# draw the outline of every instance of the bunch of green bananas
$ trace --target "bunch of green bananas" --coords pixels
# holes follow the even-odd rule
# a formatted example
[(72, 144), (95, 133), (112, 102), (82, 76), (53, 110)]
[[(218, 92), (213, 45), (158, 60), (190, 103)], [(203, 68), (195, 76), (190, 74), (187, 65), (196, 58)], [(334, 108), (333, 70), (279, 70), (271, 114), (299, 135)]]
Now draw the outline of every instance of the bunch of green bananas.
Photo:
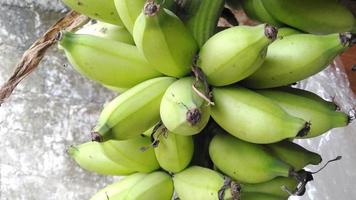
[[(312, 173), (303, 169), (308, 165), (317, 165), (323, 162), (320, 155), (291, 141), (295, 138), (311, 138), (319, 136), (333, 128), (347, 126), (351, 118), (339, 110), (335, 103), (327, 101), (315, 94), (304, 90), (293, 88), (289, 85), (322, 71), (335, 57), (356, 43), (355, 34), (350, 33), (355, 21), (346, 10), (335, 1), (326, 1), (320, 4), (320, 0), (300, 1), (281, 1), (244, 0), (241, 4), (247, 13), (255, 19), (270, 23), (253, 26), (236, 26), (217, 32), (217, 24), (225, 4), (225, 0), (167, 0), (163, 1), (149, 0), (107, 0), (103, 1), (85, 0), (65, 0), (64, 2), (73, 9), (95, 19), (76, 32), (62, 32), (59, 43), (70, 63), (83, 75), (121, 94), (105, 105), (91, 134), (92, 141), (69, 148), (68, 152), (83, 169), (100, 174), (126, 176), (123, 180), (106, 187), (93, 196), (91, 200), (170, 200), (174, 195), (183, 200), (231, 199), (236, 200), (285, 200), (291, 195), (303, 195), (307, 183), (313, 179)], [(275, 28), (286, 24), (308, 33), (304, 33), (291, 28)], [(228, 6), (238, 6), (237, 1), (230, 0)], [(335, 18), (328, 15), (341, 12)]]

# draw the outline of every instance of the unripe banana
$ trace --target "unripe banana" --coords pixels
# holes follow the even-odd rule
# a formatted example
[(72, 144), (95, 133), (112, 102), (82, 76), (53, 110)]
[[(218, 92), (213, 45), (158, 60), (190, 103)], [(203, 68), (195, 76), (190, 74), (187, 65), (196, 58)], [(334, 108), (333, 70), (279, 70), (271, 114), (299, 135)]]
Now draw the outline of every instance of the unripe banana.
[(338, 33), (347, 31), (351, 31), (354, 25), (355, 20), (353, 14), (345, 7), (337, 1), (313, 0), (278, 0), (262, 1), (266, 9), (273, 17), (279, 21), (303, 31), (316, 34), (323, 34)]
[(240, 199), (243, 200), (286, 200), (289, 198), (287, 197), (282, 197), (268, 194), (260, 193), (241, 193)]
[(242, 191), (246, 193), (260, 193), (272, 195), (282, 197), (287, 199), (290, 195), (287, 191), (283, 190), (285, 189), (292, 193), (292, 194), (297, 190), (298, 184), (297, 180), (295, 178), (287, 177), (278, 177), (268, 181), (264, 182), (255, 184), (241, 184)]
[(277, 27), (283, 26), (283, 23), (282, 23), (274, 18), (266, 9), (262, 1), (264, 0), (243, 0), (242, 3), (243, 9), (247, 15), (251, 18), (264, 23), (268, 23), (274, 26), (279, 26)]
[(288, 36), (276, 41), (269, 46), (265, 61), (259, 69), (253, 74), (242, 82), (247, 86), (253, 88), (269, 88), (283, 86), (291, 84), (304, 79), (319, 72), (325, 68), (335, 57), (348, 48), (355, 42), (351, 33), (344, 33), (342, 34), (332, 34), (323, 36), (319, 35), (305, 34), (300, 34)]
[[(267, 196), (271, 195), (282, 198), (288, 198), (290, 194), (286, 190), (292, 193), (296, 191), (298, 186), (298, 182), (294, 178), (278, 177), (266, 182), (259, 183), (255, 184), (239, 183), (233, 182), (237, 187), (232, 188), (232, 182), (226, 180), (229, 177), (225, 177), (221, 174), (217, 172), (210, 169), (198, 166), (192, 166), (179, 173), (175, 174), (173, 178), (174, 184), (175, 189), (178, 197), (182, 200), (194, 200), (198, 199), (211, 200), (218, 200), (220, 195), (221, 199), (233, 199), (234, 194), (238, 196), (245, 193), (263, 193)], [(240, 198), (238, 199), (244, 200), (244, 198)], [(224, 193), (222, 194), (222, 190)]]
[(159, 164), (163, 169), (167, 171), (176, 173), (181, 171), (187, 167), (193, 157), (194, 145), (192, 136), (184, 136), (172, 133), (173, 132), (168, 132), (163, 134), (158, 138), (159, 142), (158, 147), (154, 148), (155, 154)]
[[(302, 96), (311, 100), (333, 111), (335, 111), (339, 109), (337, 105), (334, 102), (325, 100), (323, 98), (316, 94), (312, 92), (305, 90), (296, 88), (288, 87), (278, 87), (280, 88), (276, 88), (276, 90), (280, 90), (284, 92), (290, 93), (297, 96)], [(265, 91), (263, 90), (255, 90), (258, 91)]]
[(69, 155), (77, 162), (80, 167), (84, 169), (89, 171), (94, 172), (105, 175), (125, 175), (134, 173), (135, 171), (127, 167), (123, 164), (117, 163), (108, 158), (102, 147), (102, 143), (94, 142), (89, 142), (76, 146), (71, 146), (68, 150)]
[(136, 184), (134, 185), (130, 191), (129, 191), (125, 200), (171, 200), (173, 195), (173, 181), (171, 177), (167, 174), (164, 172), (157, 171), (149, 174), (142, 179)]
[(129, 89), (130, 88), (121, 88), (112, 86), (104, 85), (102, 85), (108, 89), (113, 91), (117, 93), (122, 93)]
[(306, 137), (306, 138), (315, 137), (320, 135), (333, 128), (346, 126), (349, 122), (349, 117), (344, 113), (335, 111), (335, 104), (328, 102), (324, 100), (320, 97), (313, 95), (308, 92), (295, 89), (269, 89), (267, 90), (257, 90), (256, 92), (269, 98), (274, 101), (284, 109), (291, 115), (304, 119), (312, 124), (310, 131)]
[(300, 34), (303, 33), (295, 29), (287, 27), (282, 27), (284, 28), (279, 28), (278, 31), (277, 39), (284, 39), (282, 38), (290, 35)]
[(113, 0), (99, 0), (101, 1), (95, 0), (63, 0), (64, 3), (72, 9), (91, 18), (99, 20), (105, 22), (117, 25), (123, 25), (123, 24), (116, 10)]
[(200, 52), (198, 64), (200, 66), (207, 77), (209, 83), (215, 86), (222, 86), (231, 84), (239, 81), (247, 77), (256, 71), (260, 67), (264, 60), (267, 50), (268, 45), (277, 37), (277, 31), (275, 28), (268, 25), (260, 25), (255, 27), (247, 26), (240, 26), (227, 29), (216, 34), (205, 43)]
[(157, 70), (166, 75), (176, 77), (181, 77), (187, 75), (191, 69), (194, 56), (197, 50), (197, 45), (192, 35), (180, 19), (167, 9), (162, 8), (154, 2), (150, 1), (145, 4), (143, 12), (137, 19), (134, 26), (133, 34), (134, 40), (138, 48), (143, 54), (145, 57)]
[(205, 127), (209, 120), (210, 116), (210, 107), (205, 100), (196, 94), (192, 87), (194, 83), (194, 79), (191, 77), (187, 77), (176, 81), (167, 89), (162, 99), (160, 109), (160, 113), (161, 119), (166, 128), (170, 131), (176, 134), (183, 135), (193, 135), (198, 133)]
[[(121, 19), (123, 23), (127, 29), (132, 35), (133, 31), (134, 24), (137, 18), (141, 13), (143, 9), (144, 5), (147, 0), (114, 0), (116, 8)], [(164, 1), (164, 7), (169, 9), (174, 3), (174, 0), (168, 0)]]
[(146, 137), (140, 137), (140, 136), (133, 139), (125, 140), (110, 140), (102, 143), (102, 147), (107, 157), (115, 162), (124, 166), (131, 170), (139, 172), (151, 172), (159, 168), (159, 164), (158, 163), (153, 149), (151, 148), (144, 150), (143, 149), (151, 144), (150, 138)]
[[(179, 173), (174, 175), (173, 179), (174, 183), (174, 187), (178, 197), (182, 200), (219, 200), (219, 191), (224, 185), (224, 178), (221, 174), (210, 169), (197, 166), (192, 166)], [(229, 191), (225, 191), (224, 199), (229, 199), (230, 195), (230, 189), (226, 189)]]
[(123, 139), (132, 138), (141, 134), (156, 124), (160, 119), (159, 113), (160, 103), (165, 91), (175, 80), (174, 78), (166, 77), (160, 77), (143, 82), (130, 89), (116, 98), (107, 105), (105, 107), (101, 113), (97, 124), (92, 135), (94, 141), (103, 141), (114, 138), (115, 139)]
[(292, 167), (272, 155), (264, 146), (243, 141), (228, 134), (218, 134), (212, 140), (209, 147), (209, 154), (216, 167), (225, 174), (236, 180), (246, 183), (259, 183), (271, 180), (279, 176), (285, 177), (289, 177), (292, 170)]
[(299, 118), (290, 115), (279, 106), (272, 100), (262, 95), (242, 87), (236, 86), (237, 87), (214, 88), (213, 93), (215, 105), (211, 110), (211, 114), (213, 118), (220, 126), (231, 134), (243, 140), (254, 143), (259, 143), (264, 144), (277, 142), (287, 138), (293, 138), (297, 136), (303, 136), (307, 134), (310, 128), (307, 122)]
[(161, 76), (161, 74), (155, 70), (152, 66), (147, 63), (144, 58), (139, 52), (135, 46), (130, 45), (120, 42), (95, 36), (75, 34), (68, 32), (62, 34), (60, 42), (60, 47), (64, 49), (67, 57), (69, 61), (75, 68), (77, 70), (89, 78), (108, 86), (122, 88), (130, 88), (143, 81), (156, 77)]
[(187, 3), (189, 8), (182, 7), (187, 10), (185, 11), (188, 12), (188, 16), (184, 20), (187, 27), (189, 28), (198, 44), (199, 47), (202, 47), (207, 40), (214, 34), (218, 23), (219, 17), (221, 16), (225, 1), (223, 0), (213, 0), (215, 1), (207, 0), (203, 0), (195, 1), (194, 0)]
[(83, 34), (92, 35), (121, 42), (133, 45), (135, 45), (135, 44), (131, 35), (127, 30), (123, 27), (102, 22), (95, 20), (90, 21), (90, 22), (80, 29), (76, 31), (76, 34)]
[(275, 155), (280, 159), (286, 163), (290, 165), (297, 171), (298, 171), (310, 164), (315, 165), (317, 165), (321, 163), (322, 159), (320, 155), (316, 153), (309, 151), (301, 146), (295, 143), (286, 140), (276, 143), (272, 144), (268, 144), (267, 146), (273, 153)]
[(114, 200), (126, 200), (126, 197), (128, 193), (132, 188), (134, 186), (141, 180), (145, 177), (147, 176), (147, 174), (141, 173), (137, 173), (126, 177), (121, 180), (120, 181), (113, 184), (107, 186), (95, 194), (90, 200), (109, 200), (107, 199)]

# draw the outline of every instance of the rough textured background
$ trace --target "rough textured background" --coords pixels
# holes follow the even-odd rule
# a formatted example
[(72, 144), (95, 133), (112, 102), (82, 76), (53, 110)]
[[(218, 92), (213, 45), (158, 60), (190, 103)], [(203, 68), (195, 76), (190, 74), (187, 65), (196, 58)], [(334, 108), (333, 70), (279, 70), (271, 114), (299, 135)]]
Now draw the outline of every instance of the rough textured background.
[(65, 7), (61, 0), (0, 0), (0, 5), (5, 5), (14, 6), (25, 7), (29, 8), (30, 7), (35, 7), (40, 8), (44, 10), (51, 10), (58, 11), (62, 11)]
[[(95, 122), (103, 104), (113, 98), (115, 94), (84, 78), (74, 71), (68, 64), (65, 57), (54, 47), (45, 58), (39, 68), (18, 87), (13, 95), (0, 109), (0, 174), (0, 200), (85, 200), (106, 184), (112, 182), (114, 178), (101, 176), (86, 172), (79, 168), (66, 154), (66, 148), (73, 144), (78, 144), (89, 140), (89, 133)], [(61, 14), (37, 9), (42, 7), (61, 11), (63, 7), (54, 0), (49, 1), (41, 0), (32, 1), (0, 0), (0, 83), (4, 82), (13, 71), (13, 67), (30, 44), (46, 30), (55, 20), (59, 18)], [(331, 159), (339, 155), (344, 155), (342, 160), (333, 164), (315, 176), (315, 180), (308, 188), (308, 193), (301, 199), (308, 200), (318, 200), (355, 199), (356, 172), (353, 168), (356, 164), (356, 138), (354, 134), (356, 130), (355, 122), (348, 127), (336, 129), (322, 137), (302, 141), (303, 145), (322, 154), (325, 160)], [(340, 68), (330, 67), (322, 73), (298, 85), (313, 91), (328, 99), (334, 97), (337, 102), (343, 105), (343, 110), (348, 110), (356, 104), (356, 99), (348, 89), (348, 85)], [(27, 8), (8, 6), (1, 3), (24, 6)]]

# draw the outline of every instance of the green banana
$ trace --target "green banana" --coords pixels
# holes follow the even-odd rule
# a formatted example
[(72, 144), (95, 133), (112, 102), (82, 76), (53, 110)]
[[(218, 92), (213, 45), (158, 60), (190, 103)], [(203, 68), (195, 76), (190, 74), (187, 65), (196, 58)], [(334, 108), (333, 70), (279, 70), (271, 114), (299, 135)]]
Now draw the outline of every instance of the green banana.
[(261, 193), (241, 193), (240, 199), (243, 200), (286, 200), (289, 198), (287, 197), (281, 197), (273, 195)]
[(134, 173), (135, 171), (131, 169), (124, 166), (124, 164), (117, 163), (108, 158), (108, 157), (103, 150), (102, 143), (94, 142), (89, 142), (76, 146), (71, 146), (68, 150), (69, 155), (77, 162), (80, 167), (84, 169), (89, 171), (94, 172), (105, 175), (125, 175)]
[(154, 148), (155, 154), (159, 164), (163, 169), (167, 171), (176, 173), (181, 171), (187, 167), (193, 157), (194, 145), (192, 136), (184, 136), (172, 133), (168, 131), (162, 135), (158, 138), (159, 142), (158, 147)]
[[(262, 193), (268, 196), (273, 196), (287, 199), (290, 194), (286, 191), (283, 190), (284, 188), (293, 194), (298, 188), (298, 182), (294, 178), (278, 177), (269, 181), (255, 184), (240, 183), (228, 181), (228, 177), (225, 177), (220, 173), (210, 169), (198, 166), (192, 166), (173, 176), (174, 187), (178, 197), (182, 200), (191, 200), (202, 199), (207, 200), (232, 199), (233, 196), (246, 193)], [(232, 187), (234, 183), (238, 187)], [(244, 200), (244, 197), (239, 199)]]
[[(134, 24), (137, 18), (141, 13), (143, 9), (144, 5), (147, 0), (114, 0), (115, 5), (119, 15), (123, 23), (127, 29), (132, 35), (133, 31)], [(174, 4), (174, 0), (168, 0), (164, 1), (164, 7), (169, 9)]]
[(251, 90), (238, 86), (234, 87), (214, 88), (213, 91), (215, 106), (212, 107), (211, 112), (212, 117), (220, 126), (231, 134), (243, 140), (254, 143), (259, 143), (264, 144), (277, 142), (289, 138), (293, 138), (297, 136), (303, 137), (308, 133), (310, 124), (299, 118), (290, 115), (279, 106), (272, 100)]
[(243, 141), (228, 134), (217, 134), (210, 143), (209, 150), (209, 154), (215, 166), (225, 174), (236, 180), (240, 181), (243, 183), (259, 183), (271, 180), (279, 176), (286, 177), (291, 176), (291, 172), (294, 171), (292, 166), (289, 165), (277, 158), (267, 150), (264, 146)]
[(160, 113), (161, 119), (166, 128), (170, 131), (176, 134), (185, 135), (193, 135), (198, 133), (205, 127), (209, 120), (210, 116), (210, 107), (205, 100), (196, 94), (192, 87), (194, 83), (194, 79), (191, 77), (187, 77), (178, 80), (168, 87), (162, 99), (160, 109)]
[(80, 29), (76, 31), (76, 34), (83, 34), (92, 35), (109, 39), (133, 45), (135, 45), (135, 44), (131, 35), (127, 30), (123, 27), (102, 22), (95, 20), (90, 21), (90, 22)]
[[(277, 177), (273, 179), (272, 180), (260, 183), (254, 184), (247, 184), (245, 183), (241, 184), (241, 190), (246, 193), (260, 193), (272, 195), (285, 198), (287, 199), (290, 195), (287, 191), (283, 190), (285, 189), (289, 191), (290, 193), (294, 194), (298, 189), (298, 183), (296, 179), (295, 178), (287, 177)], [(299, 194), (301, 195), (305, 194), (303, 193), (304, 194)]]
[(275, 19), (288, 25), (304, 31), (315, 34), (324, 34), (337, 33), (349, 31), (353, 28), (355, 21), (353, 14), (345, 7), (337, 1), (313, 0), (278, 0), (262, 1), (266, 9)]
[[(179, 173), (175, 174), (173, 178), (174, 186), (176, 192), (178, 197), (182, 200), (219, 200), (219, 191), (224, 185), (224, 178), (221, 174), (210, 169), (197, 166), (192, 166)], [(231, 189), (227, 189), (227, 191), (225, 191), (225, 195), (223, 199), (230, 199)]]
[(181, 20), (170, 11), (159, 7), (161, 6), (152, 1), (148, 1), (145, 5), (143, 11), (137, 19), (134, 26), (133, 34), (134, 40), (138, 48), (149, 62), (158, 69), (157, 70), (166, 75), (176, 77), (182, 77), (188, 74), (191, 70), (193, 59), (198, 47), (194, 38)]
[(112, 0), (100, 0), (102, 1), (94, 0), (63, 0), (64, 3), (72, 9), (91, 18), (95, 19), (112, 24), (119, 25), (123, 25), (123, 24), (115, 8), (114, 1)]
[[(333, 111), (335, 111), (339, 109), (339, 108), (334, 102), (325, 100), (323, 98), (316, 94), (312, 92), (305, 90), (296, 88), (288, 87), (278, 87), (280, 88), (275, 88), (284, 92), (285, 92), (293, 94), (291, 95), (302, 96), (311, 100), (317, 103), (318, 104), (320, 104), (329, 109)], [(264, 91), (262, 90), (254, 90), (257, 91)]]
[(146, 62), (144, 58), (139, 52), (135, 46), (130, 45), (120, 42), (95, 36), (75, 34), (68, 32), (64, 32), (59, 42), (60, 48), (64, 49), (66, 55), (69, 61), (75, 68), (77, 70), (86, 76), (105, 85), (118, 88), (130, 88), (143, 81), (162, 75)]
[(303, 33), (295, 29), (287, 27), (282, 27), (284, 28), (279, 28), (278, 31), (277, 39), (282, 39), (287, 36), (292, 35), (298, 34), (302, 34)]
[(139, 182), (145, 177), (147, 176), (147, 174), (141, 173), (137, 173), (126, 177), (121, 180), (120, 181), (113, 184), (107, 186), (95, 194), (90, 200), (109, 200), (107, 199), (114, 200), (126, 200), (126, 196), (133, 186), (134, 186)]
[(269, 98), (274, 101), (284, 109), (291, 115), (298, 117), (310, 122), (312, 125), (310, 131), (306, 137), (306, 138), (315, 137), (320, 135), (333, 128), (346, 126), (349, 122), (349, 117), (344, 113), (335, 111), (335, 104), (328, 102), (324, 100), (320, 97), (311, 94), (307, 92), (296, 89), (270, 89), (266, 90), (257, 90), (256, 92)]
[(189, 9), (189, 18), (185, 20), (185, 25), (189, 28), (198, 44), (199, 47), (202, 47), (207, 40), (215, 33), (219, 18), (221, 14), (224, 7), (224, 0), (215, 0), (213, 1), (209, 0), (205, 0), (195, 1), (197, 0), (191, 2), (197, 2), (194, 8)]
[(128, 139), (139, 135), (153, 126), (160, 120), (159, 113), (160, 102), (166, 90), (175, 80), (174, 78), (166, 77), (161, 77), (142, 82), (135, 86), (116, 98), (105, 106), (99, 117), (97, 125), (92, 134), (94, 141), (105, 141), (109, 139)]
[(122, 93), (128, 90), (130, 88), (121, 88), (112, 86), (104, 85), (102, 85), (108, 89), (113, 91), (117, 93)]
[(320, 164), (322, 160), (321, 156), (319, 154), (309, 151), (301, 146), (295, 143), (286, 140), (276, 143), (272, 144), (268, 144), (267, 146), (273, 153), (275, 155), (280, 159), (286, 163), (290, 165), (297, 171), (301, 170), (302, 169), (309, 164), (316, 165)]
[(159, 164), (158, 163), (153, 149), (149, 148), (143, 151), (142, 148), (149, 146), (152, 143), (148, 137), (140, 137), (140, 136), (133, 139), (125, 140), (110, 140), (102, 143), (102, 147), (107, 157), (113, 161), (128, 168), (128, 169), (139, 172), (150, 172), (155, 170), (159, 168)]
[(125, 199), (126, 200), (171, 200), (173, 195), (173, 181), (171, 177), (167, 174), (164, 172), (157, 171), (149, 174), (142, 179), (136, 184), (134, 185), (128, 193)]
[(321, 71), (338, 55), (347, 49), (355, 43), (353, 34), (347, 33), (340, 34), (333, 34), (322, 36), (320, 35), (304, 34), (291, 35), (276, 41), (269, 46), (265, 61), (257, 71), (243, 81), (243, 84), (251, 88), (269, 88), (283, 86), (302, 80)]
[(263, 4), (263, 0), (243, 0), (242, 3), (243, 10), (244, 10), (247, 15), (251, 18), (264, 23), (268, 23), (274, 26), (280, 27), (281, 26), (284, 24), (277, 20), (268, 12)]
[(255, 27), (245, 26), (238, 26), (227, 29), (216, 34), (207, 41), (202, 48), (199, 55), (198, 66), (200, 66), (207, 77), (209, 83), (215, 86), (222, 86), (231, 84), (241, 80), (247, 77), (256, 71), (263, 63), (267, 50), (268, 45), (273, 41), (274, 41), (277, 35), (277, 31), (275, 28), (268, 25), (260, 25)]

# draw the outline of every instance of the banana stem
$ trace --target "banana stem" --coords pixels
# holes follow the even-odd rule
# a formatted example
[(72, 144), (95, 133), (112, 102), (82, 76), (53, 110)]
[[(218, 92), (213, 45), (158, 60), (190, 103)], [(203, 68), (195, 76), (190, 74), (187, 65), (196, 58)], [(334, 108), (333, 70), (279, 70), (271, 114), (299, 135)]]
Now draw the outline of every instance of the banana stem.
[[(212, 98), (212, 94), (210, 90), (210, 87), (207, 81), (207, 79), (205, 75), (201, 69), (197, 66), (197, 62), (198, 58), (197, 55), (194, 59), (193, 64), (192, 71), (196, 79), (192, 86), (192, 88), (195, 93), (206, 101), (208, 102), (208, 106), (210, 105), (214, 106), (216, 104), (211, 100)], [(202, 81), (204, 85), (204, 89), (205, 89), (204, 93), (203, 93), (196, 88), (197, 84), (201, 81)]]
[(287, 192), (293, 194), (291, 195), (299, 196), (303, 196), (306, 190), (306, 187), (307, 183), (315, 179), (313, 177), (312, 175), (313, 173), (303, 170), (296, 172), (293, 170), (291, 170), (290, 173), (290, 177), (294, 177), (297, 180), (298, 184), (297, 189), (293, 192), (289, 191), (287, 188), (282, 186), (282, 189)]
[(225, 176), (224, 179), (224, 184), (218, 192), (218, 199), (220, 200), (224, 200), (225, 192), (227, 189), (231, 189), (231, 194), (232, 200), (240, 200), (241, 186), (240, 184), (234, 181), (229, 177)]
[[(158, 146), (160, 142), (160, 138), (163, 134), (164, 137), (167, 137), (168, 132), (167, 128), (163, 125), (162, 121), (161, 121), (157, 123), (154, 128), (151, 135), (151, 142), (152, 142), (149, 146), (145, 146), (140, 148), (141, 151), (146, 151), (150, 148), (152, 147), (154, 148), (158, 147)], [(155, 134), (158, 133), (157, 135)]]

